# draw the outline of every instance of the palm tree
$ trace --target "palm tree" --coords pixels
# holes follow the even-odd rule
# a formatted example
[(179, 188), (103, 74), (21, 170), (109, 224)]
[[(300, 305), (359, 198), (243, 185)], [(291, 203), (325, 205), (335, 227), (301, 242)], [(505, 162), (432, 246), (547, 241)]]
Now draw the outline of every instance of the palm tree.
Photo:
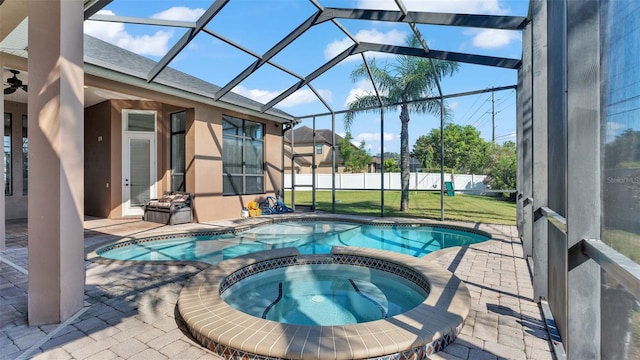
[[(384, 104), (402, 104), (386, 107), (392, 111), (400, 110), (401, 132), (400, 136), (401, 146), (400, 156), (401, 184), (402, 189), (400, 210), (405, 211), (409, 209), (409, 160), (408, 125), (410, 118), (410, 112), (423, 114), (427, 113), (440, 116), (440, 106), (439, 101), (429, 101), (406, 103), (411, 101), (421, 99), (433, 94), (433, 90), (436, 86), (436, 75), (440, 79), (445, 76), (452, 76), (458, 69), (458, 62), (433, 60), (433, 68), (428, 59), (403, 55), (396, 57), (394, 62), (388, 63), (384, 67), (379, 67), (374, 58), (369, 64), (369, 70), (364, 63), (352, 71), (351, 78), (353, 82), (369, 78), (369, 72)], [(373, 91), (360, 96), (348, 104), (348, 111), (344, 118), (345, 127), (349, 130), (353, 122), (356, 113), (363, 112), (377, 112), (379, 109), (371, 108), (380, 105), (377, 95)], [(407, 38), (407, 45), (413, 47), (420, 47), (420, 43), (414, 34)], [(445, 110), (445, 116), (449, 112)]]

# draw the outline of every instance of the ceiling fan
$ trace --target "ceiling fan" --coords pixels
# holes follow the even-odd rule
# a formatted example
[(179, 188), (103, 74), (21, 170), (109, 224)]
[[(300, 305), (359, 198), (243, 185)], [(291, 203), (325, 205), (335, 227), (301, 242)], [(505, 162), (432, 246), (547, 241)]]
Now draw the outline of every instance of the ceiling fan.
[(20, 88), (26, 92), (27, 90), (28, 92), (28, 85), (23, 84), (21, 80), (17, 78), (17, 76), (20, 72), (17, 70), (12, 70), (11, 68), (10, 72), (13, 73), (13, 77), (6, 79), (6, 83), (10, 86), (4, 89), (4, 94), (11, 94), (15, 92), (18, 88)]

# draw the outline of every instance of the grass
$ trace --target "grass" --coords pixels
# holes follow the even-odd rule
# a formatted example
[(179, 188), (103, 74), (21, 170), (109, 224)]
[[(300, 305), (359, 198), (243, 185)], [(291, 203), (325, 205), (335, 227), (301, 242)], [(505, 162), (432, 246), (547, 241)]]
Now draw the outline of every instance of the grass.
[[(452, 197), (445, 196), (444, 203), (445, 219), (474, 222), (516, 225), (516, 204), (486, 196), (457, 194)], [(435, 192), (415, 191), (410, 191), (409, 200), (409, 210), (405, 212), (399, 211), (400, 205), (400, 191), (385, 191), (384, 202), (385, 216), (424, 218), (440, 219), (440, 194)], [(341, 190), (336, 192), (336, 213), (376, 216), (380, 215), (381, 196), (380, 191), (368, 190)], [(332, 191), (316, 191), (316, 210), (331, 212), (332, 206)], [(296, 191), (295, 196), (295, 205), (312, 205), (312, 191)], [(290, 204), (290, 192), (286, 192), (285, 203)]]
[(620, 230), (612, 229), (610, 230), (605, 230), (603, 234), (603, 242), (610, 246), (636, 263), (640, 263), (640, 235)]
[[(640, 235), (633, 233), (615, 229), (608, 229), (603, 232), (603, 242), (610, 246), (636, 263), (640, 263)], [(640, 359), (640, 313), (636, 309), (631, 315), (631, 338), (629, 343), (628, 354), (628, 359)], [(615, 287), (619, 284), (609, 276), (608, 281), (610, 286)]]

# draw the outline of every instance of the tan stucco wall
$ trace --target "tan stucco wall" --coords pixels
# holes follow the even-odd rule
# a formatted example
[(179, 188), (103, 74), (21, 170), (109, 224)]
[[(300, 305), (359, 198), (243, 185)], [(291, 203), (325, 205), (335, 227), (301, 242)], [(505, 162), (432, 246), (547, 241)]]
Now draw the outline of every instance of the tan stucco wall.
[(111, 104), (108, 100), (99, 104), (86, 108), (84, 113), (85, 131), (84, 145), (85, 151), (84, 163), (85, 179), (85, 214), (98, 217), (109, 217), (112, 203), (110, 197), (112, 185), (110, 175), (111, 164), (112, 160), (111, 153), (111, 143), (113, 135), (111, 131)]
[[(12, 195), (5, 197), (5, 213), (6, 219), (22, 219), (27, 218), (28, 212), (28, 197), (23, 195), (23, 173), (22, 134), (22, 119), (23, 115), (27, 115), (27, 104), (5, 101), (4, 104), (4, 113), (12, 113), (12, 139), (11, 152), (12, 174)], [(1, 187), (4, 189), (4, 185)]]
[(200, 222), (239, 217), (243, 207), (247, 206), (248, 202), (265, 198), (265, 194), (239, 196), (223, 196), (222, 153), (222, 116), (227, 115), (247, 120), (259, 122), (265, 124), (264, 152), (265, 168), (265, 193), (271, 195), (282, 187), (282, 127), (273, 122), (230, 111), (208, 106), (197, 106), (193, 112), (193, 121), (188, 123), (186, 138), (187, 142), (187, 191), (196, 193), (195, 206), (195, 217)]
[(85, 210), (87, 215), (112, 218), (122, 218), (122, 113), (125, 109), (148, 110), (156, 111), (157, 117), (157, 137), (156, 141), (157, 153), (157, 193), (153, 196), (158, 196), (170, 188), (168, 170), (170, 164), (168, 118), (169, 114), (181, 109), (172, 106), (150, 101), (114, 100), (101, 103), (85, 109), (85, 189), (87, 193), (85, 200)]
[[(153, 101), (113, 100), (85, 109), (85, 163), (86, 191), (92, 194), (87, 197), (86, 211), (88, 215), (116, 218), (122, 218), (122, 111), (126, 109), (157, 110), (157, 196), (170, 189), (170, 113), (186, 110), (186, 191), (195, 194), (194, 219), (201, 222), (239, 217), (242, 208), (247, 206), (249, 201), (264, 199), (266, 195), (272, 195), (282, 187), (282, 126), (274, 122), (211, 106), (185, 102), (182, 107), (178, 104), (165, 104)], [(265, 124), (265, 194), (238, 196), (223, 196), (222, 175), (222, 115), (228, 115)], [(103, 142), (97, 142), (97, 136), (103, 136)]]

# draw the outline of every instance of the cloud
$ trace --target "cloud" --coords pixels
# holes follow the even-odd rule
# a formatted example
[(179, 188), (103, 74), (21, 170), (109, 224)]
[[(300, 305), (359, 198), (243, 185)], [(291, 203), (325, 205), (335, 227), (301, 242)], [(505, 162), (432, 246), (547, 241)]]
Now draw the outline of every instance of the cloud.
[[(409, 11), (421, 11), (449, 13), (505, 15), (509, 13), (510, 9), (503, 7), (498, 0), (408, 0), (404, 0), (404, 4)], [(359, 8), (370, 9), (399, 10), (394, 0), (359, 0), (357, 7)]]
[[(354, 146), (359, 147), (362, 141), (365, 141), (365, 149), (371, 152), (380, 152), (380, 135), (377, 131), (373, 133), (360, 133), (354, 136), (351, 142)], [(386, 143), (397, 141), (399, 140), (399, 135), (392, 133), (384, 133), (383, 138)], [(343, 132), (337, 132), (336, 134), (344, 138), (347, 134)], [(379, 119), (374, 120), (379, 122)]]
[[(249, 89), (241, 85), (237, 85), (232, 91), (238, 94), (254, 100), (264, 104), (266, 104), (280, 94), (283, 91), (274, 91), (258, 89)], [(298, 105), (312, 103), (319, 100), (310, 89), (306, 88), (297, 91), (276, 105), (278, 108), (290, 108)], [(326, 101), (332, 101), (332, 91), (325, 89), (315, 89)]]
[(155, 14), (150, 17), (156, 19), (170, 20), (183, 21), (197, 21), (200, 17), (205, 11), (205, 9), (199, 8), (192, 9), (187, 7), (181, 6), (176, 6)]
[[(365, 149), (370, 153), (379, 153), (381, 148), (380, 145), (380, 133), (376, 132), (372, 133), (360, 133), (355, 136), (352, 143), (359, 148), (361, 141), (365, 141)], [(388, 143), (398, 141), (399, 135), (393, 133), (389, 133), (385, 132), (382, 137), (385, 143)], [(389, 146), (385, 145), (385, 149)]]
[[(383, 32), (374, 29), (370, 30), (362, 30), (353, 36), (359, 41), (394, 45), (404, 45), (407, 33), (393, 29), (387, 32)], [(353, 44), (353, 41), (346, 37), (341, 40), (337, 40), (330, 43), (325, 47), (324, 54), (325, 60), (330, 60), (339, 54)], [(346, 60), (350, 61), (359, 59), (361, 56), (351, 56)]]
[(475, 35), (472, 40), (473, 46), (484, 49), (494, 49), (504, 47), (509, 45), (513, 41), (521, 41), (521, 33), (515, 31), (491, 29), (483, 30), (477, 32), (475, 31), (469, 32)]
[[(123, 23), (95, 21), (87, 20), (84, 24), (84, 31), (85, 33), (130, 51), (143, 55), (162, 56), (166, 54), (168, 50), (168, 42), (173, 35), (173, 31), (157, 31), (151, 35), (133, 35), (127, 32)], [(111, 10), (101, 10), (97, 14), (116, 15)]]
[(615, 141), (616, 137), (622, 133), (626, 128), (629, 128), (627, 126), (621, 123), (613, 122), (608, 122), (606, 123), (605, 134), (605, 142), (608, 143)]
[[(354, 137), (354, 142), (355, 140), (358, 144), (363, 140), (367, 143), (380, 143), (380, 133), (361, 133)], [(400, 136), (393, 133), (383, 133), (383, 140), (386, 142), (395, 141)]]
[(357, 96), (361, 96), (372, 93), (374, 90), (372, 85), (369, 80), (361, 80), (356, 83), (356, 87), (350, 89), (349, 93), (343, 105), (344, 107), (348, 107), (348, 104), (355, 100)]

